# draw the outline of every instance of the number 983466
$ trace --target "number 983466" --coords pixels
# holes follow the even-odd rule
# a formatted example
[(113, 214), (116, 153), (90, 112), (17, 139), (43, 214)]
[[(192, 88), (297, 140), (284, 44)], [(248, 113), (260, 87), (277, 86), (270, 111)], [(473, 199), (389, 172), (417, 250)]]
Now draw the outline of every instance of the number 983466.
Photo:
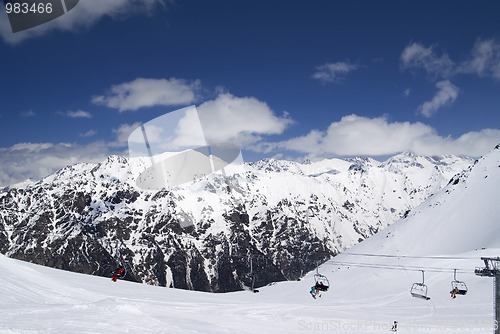
[(48, 14), (52, 13), (52, 3), (45, 3), (39, 2), (41, 3), (5, 3), (6, 14), (27, 14), (29, 13), (34, 14)]

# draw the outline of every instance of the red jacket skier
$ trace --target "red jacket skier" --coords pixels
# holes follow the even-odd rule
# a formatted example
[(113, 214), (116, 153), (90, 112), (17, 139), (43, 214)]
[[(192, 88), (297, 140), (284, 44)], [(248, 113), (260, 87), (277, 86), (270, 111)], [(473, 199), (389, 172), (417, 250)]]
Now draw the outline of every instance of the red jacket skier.
[(116, 282), (118, 278), (119, 279), (122, 279), (125, 275), (125, 270), (123, 266), (121, 266), (115, 270), (112, 277), (113, 282)]

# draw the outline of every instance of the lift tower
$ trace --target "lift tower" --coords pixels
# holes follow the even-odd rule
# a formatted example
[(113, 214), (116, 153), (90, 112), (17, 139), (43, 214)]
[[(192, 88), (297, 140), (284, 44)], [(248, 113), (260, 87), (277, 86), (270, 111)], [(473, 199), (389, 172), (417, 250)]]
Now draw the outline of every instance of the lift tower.
[(495, 289), (494, 294), (494, 307), (495, 313), (494, 334), (500, 334), (499, 324), (500, 318), (500, 257), (494, 258), (490, 258), (482, 257), (481, 259), (485, 264), (484, 268), (475, 268), (475, 274), (482, 277), (493, 277)]

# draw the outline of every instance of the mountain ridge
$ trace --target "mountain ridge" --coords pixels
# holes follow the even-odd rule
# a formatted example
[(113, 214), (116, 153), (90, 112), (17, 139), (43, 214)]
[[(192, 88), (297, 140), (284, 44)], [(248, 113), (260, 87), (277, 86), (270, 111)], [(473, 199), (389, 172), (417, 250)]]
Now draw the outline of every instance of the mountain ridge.
[(256, 279), (257, 286), (275, 281), (296, 279), (330, 257), (384, 229), (447, 184), (449, 179), (473, 161), (468, 158), (453, 157), (434, 159), (405, 154), (396, 156), (383, 162), (365, 158), (335, 159), (304, 163), (272, 159), (255, 163), (226, 166), (225, 175), (217, 173), (181, 186), (155, 191), (139, 189), (135, 183), (137, 173), (134, 164), (147, 164), (142, 159), (113, 156), (98, 164), (79, 164), (66, 167), (34, 184), (21, 188), (12, 188), (0, 193), (0, 203), (7, 203), (8, 210), (0, 213), (0, 251), (11, 257), (67, 270), (105, 276), (121, 261), (129, 267), (126, 279), (157, 285), (218, 292), (240, 290), (249, 284), (249, 264), (262, 273)]

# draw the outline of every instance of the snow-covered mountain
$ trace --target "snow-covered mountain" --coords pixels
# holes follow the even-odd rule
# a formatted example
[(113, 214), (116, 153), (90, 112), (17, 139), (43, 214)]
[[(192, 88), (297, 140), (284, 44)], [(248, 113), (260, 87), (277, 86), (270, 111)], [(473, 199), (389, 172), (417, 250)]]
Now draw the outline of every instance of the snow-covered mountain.
[[(453, 177), (442, 190), (426, 200), (405, 218), (372, 238), (370, 248), (373, 252), (375, 240), (379, 240), (380, 252), (383, 248), (387, 253), (398, 254), (398, 249), (404, 247), (406, 253), (417, 255), (442, 254), (453, 254), (489, 248), (500, 248), (500, 212), (498, 187), (500, 183), (500, 143), (492, 152), (475, 161), (473, 165)], [(408, 243), (410, 239), (418, 240), (418, 242)], [(360, 251), (363, 247), (361, 243), (357, 247)]]
[(261, 286), (275, 281), (296, 279), (330, 257), (380, 231), (401, 217), (409, 216), (411, 210), (445, 186), (451, 178), (473, 162), (469, 158), (450, 156), (422, 157), (405, 152), (382, 163), (368, 158), (334, 159), (305, 164), (271, 159), (249, 164), (228, 166), (225, 171), (226, 176), (217, 173), (174, 188), (155, 191), (137, 188), (137, 166), (145, 163), (141, 159), (112, 156), (100, 164), (79, 164), (67, 167), (37, 183), (20, 188), (9, 188), (0, 194), (0, 204), (9, 210), (0, 210), (0, 252), (10, 257), (71, 271), (106, 276), (121, 262), (127, 267), (127, 279), (156, 285), (219, 292), (239, 290), (250, 283), (250, 266), (256, 274), (256, 285)]
[[(437, 333), (480, 334), (493, 332), (492, 279), (474, 276), (474, 267), (483, 265), (480, 256), (496, 257), (500, 255), (500, 207), (498, 203), (498, 186), (500, 182), (500, 145), (468, 169), (456, 176), (442, 189), (426, 200), (409, 214), (386, 229), (329, 260), (319, 268), (319, 272), (329, 278), (330, 290), (315, 300), (309, 294), (309, 288), (314, 282), (314, 272), (310, 272), (302, 280), (277, 283), (261, 288), (258, 294), (243, 292), (212, 294), (121, 282), (114, 283), (104, 278), (65, 272), (18, 261), (0, 256), (0, 333), (117, 333), (130, 332), (153, 333), (254, 333), (271, 332), (276, 334), (305, 333), (388, 333), (394, 320), (399, 322), (399, 333)], [(452, 300), (449, 293), (454, 269), (458, 269), (458, 278), (468, 285), (468, 294)], [(411, 297), (410, 288), (414, 282), (421, 282), (421, 270), (425, 270), (425, 280), (431, 300), (424, 300)]]

